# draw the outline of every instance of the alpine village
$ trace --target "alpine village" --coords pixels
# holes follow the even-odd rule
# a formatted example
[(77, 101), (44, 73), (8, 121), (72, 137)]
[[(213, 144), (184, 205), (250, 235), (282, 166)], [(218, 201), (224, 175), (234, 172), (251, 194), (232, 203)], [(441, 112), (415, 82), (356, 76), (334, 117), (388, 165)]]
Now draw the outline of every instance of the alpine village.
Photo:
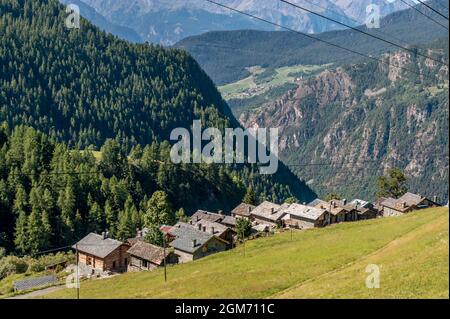
[[(432, 0), (407, 5), (402, 1), (321, 1), (323, 12), (307, 1), (248, 1), (193, 1), (189, 8), (184, 1), (54, 0), (1, 0), (0, 5), (0, 298), (244, 298), (448, 298), (449, 136), (448, 3)], [(194, 122), (202, 123), (201, 147), (208, 127), (220, 134), (229, 130), (277, 128), (277, 170), (272, 174), (261, 174), (262, 164), (245, 157), (245, 162), (173, 162), (174, 132), (182, 128), (194, 140)], [(373, 2), (380, 6), (382, 14), (378, 30), (364, 25), (366, 7)], [(381, 271), (381, 282), (373, 287), (365, 281), (373, 266)], [(271, 18), (282, 21), (283, 29), (275, 25)], [(303, 4), (309, 13), (296, 9)], [(251, 145), (249, 137), (242, 145)]]

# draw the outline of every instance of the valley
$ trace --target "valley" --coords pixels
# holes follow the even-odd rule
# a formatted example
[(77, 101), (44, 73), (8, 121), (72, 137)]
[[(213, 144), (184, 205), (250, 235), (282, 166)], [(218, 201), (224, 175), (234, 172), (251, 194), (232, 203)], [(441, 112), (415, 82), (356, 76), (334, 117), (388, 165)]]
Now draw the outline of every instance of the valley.
[[(446, 201), (448, 197), (448, 140), (447, 136), (448, 126), (448, 66), (408, 53), (350, 30), (326, 32), (315, 36), (320, 39), (347, 46), (374, 58), (370, 59), (339, 50), (331, 50), (324, 44), (291, 32), (240, 31), (212, 32), (182, 40), (175, 46), (187, 49), (219, 86), (219, 90), (243, 127), (280, 127), (280, 159), (321, 196), (336, 192), (342, 197), (353, 197), (359, 194), (370, 199), (376, 198), (376, 178), (391, 167), (397, 166), (407, 173), (411, 189), (420, 193), (436, 193)], [(448, 36), (444, 28), (432, 23), (412, 8), (390, 14), (382, 19), (380, 30), (375, 31), (360, 27), (364, 31), (373, 34), (395, 34), (417, 52), (432, 54), (444, 63), (448, 62)], [(417, 28), (414, 34), (410, 33), (411, 24), (425, 24), (428, 28)], [(432, 1), (433, 6), (439, 7), (438, 1)], [(436, 188), (436, 180), (440, 186)]]
[[(364, 0), (293, 0), (290, 6), (286, 1), (256, 0), (187, 1), (183, 0), (1, 0), (0, 5), (0, 298), (100, 299), (211, 298), (261, 299), (372, 298), (449, 299), (449, 290), (449, 84), (448, 8), (439, 0), (409, 6), (406, 1)], [(380, 14), (379, 29), (363, 24), (373, 4)], [(184, 303), (176, 311), (208, 316), (208, 306), (190, 306)]]

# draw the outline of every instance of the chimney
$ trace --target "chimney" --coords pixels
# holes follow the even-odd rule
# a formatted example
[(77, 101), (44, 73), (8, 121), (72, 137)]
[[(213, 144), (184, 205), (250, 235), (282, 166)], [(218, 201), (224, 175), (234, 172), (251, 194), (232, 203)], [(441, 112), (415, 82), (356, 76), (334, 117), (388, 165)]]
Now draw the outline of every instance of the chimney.
[(248, 213), (251, 213), (252, 209), (249, 205), (248, 209)]
[(406, 202), (402, 202), (402, 208), (406, 208)]
[(347, 205), (347, 199), (343, 199), (342, 201), (344, 206)]
[(138, 228), (136, 228), (136, 237), (139, 237), (140, 229)]
[(197, 243), (196, 239), (193, 239), (192, 242), (192, 247), (195, 248), (197, 244)]
[(211, 234), (213, 234), (214, 236), (215, 232), (215, 228), (213, 227), (211, 227)]
[(202, 225), (200, 224), (197, 225), (199, 231), (203, 230), (202, 229)]
[(303, 204), (305, 207), (307, 203), (305, 202), (303, 202)]
[(200, 221), (199, 220), (199, 216), (197, 214), (196, 218), (196, 222)]
[(438, 202), (438, 198), (435, 194), (435, 196), (433, 196), (433, 202), (436, 203)]
[(223, 215), (223, 210), (219, 210), (218, 213), (219, 215)]
[(109, 231), (106, 231), (106, 238), (109, 238)]
[(101, 236), (102, 234), (102, 238), (103, 240), (107, 238), (106, 232), (102, 232)]
[(275, 210), (276, 209), (272, 207), (271, 210), (271, 214), (274, 214)]

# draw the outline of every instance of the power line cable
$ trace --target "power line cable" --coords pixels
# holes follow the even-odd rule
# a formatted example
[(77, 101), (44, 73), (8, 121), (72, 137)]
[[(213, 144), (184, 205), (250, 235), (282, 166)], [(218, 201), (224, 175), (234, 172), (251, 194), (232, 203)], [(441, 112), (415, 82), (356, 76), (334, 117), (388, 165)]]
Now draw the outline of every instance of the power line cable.
[(448, 21), (449, 21), (449, 18), (444, 15), (429, 5), (423, 1), (419, 0), (417, 0), (419, 3), (428, 8), (437, 14), (444, 18)]
[(441, 26), (447, 30), (449, 30), (450, 29), (438, 21), (422, 12), (422, 11), (418, 9), (416, 5), (412, 5), (408, 3), (404, 0), (400, 0), (400, 1), (416, 11), (420, 14), (427, 18), (428, 19)]
[[(327, 8), (314, 3), (314, 2), (307, 0), (301, 0), (303, 1), (310, 4), (327, 11), (331, 12), (344, 18), (353, 21), (357, 26), (361, 26), (365, 24), (362, 22), (347, 16), (338, 12), (338, 11)], [(406, 45), (412, 47), (416, 49), (423, 50), (423, 49), (417, 47), (412, 45), (409, 43), (393, 35), (383, 31), (379, 29), (373, 28), (375, 29), (370, 29), (377, 33), (382, 34), (398, 41), (402, 42)]]
[(403, 50), (407, 51), (411, 53), (416, 54), (444, 65), (448, 65), (448, 64), (434, 58), (430, 56), (417, 52), (406, 47), (372, 34), (360, 29), (341, 22), (335, 19), (326, 16), (296, 4), (290, 2), (285, 0), (278, 0), (287, 4), (320, 17), (336, 23), (346, 27), (350, 29), (360, 33), (371, 37), (397, 47)]
[[(410, 69), (403, 67), (404, 66), (393, 65), (381, 59), (373, 57), (355, 50), (351, 49), (345, 47), (322, 39), (306, 33), (301, 32), (271, 21), (265, 19), (226, 5), (216, 2), (212, 0), (204, 0), (216, 5), (241, 14), (255, 19), (261, 21), (265, 22), (288, 31), (296, 33), (308, 38), (321, 42), (333, 47), (341, 49), (372, 60), (377, 61), (383, 64), (407, 71), (407, 72), (421, 76), (424, 76), (420, 72), (416, 72)], [(442, 62), (438, 62), (442, 64)]]

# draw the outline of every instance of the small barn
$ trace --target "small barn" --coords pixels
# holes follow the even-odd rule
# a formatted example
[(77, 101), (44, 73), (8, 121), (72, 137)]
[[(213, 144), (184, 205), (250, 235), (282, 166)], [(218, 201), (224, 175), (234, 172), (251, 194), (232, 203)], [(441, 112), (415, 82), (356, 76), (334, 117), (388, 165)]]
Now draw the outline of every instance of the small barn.
[(167, 249), (164, 253), (164, 248), (160, 247), (147, 243), (143, 241), (138, 241), (127, 251), (130, 256), (128, 267), (128, 271), (143, 271), (152, 270), (156, 268), (164, 265), (164, 260), (166, 264), (176, 264), (178, 260), (177, 256), (172, 252)]

